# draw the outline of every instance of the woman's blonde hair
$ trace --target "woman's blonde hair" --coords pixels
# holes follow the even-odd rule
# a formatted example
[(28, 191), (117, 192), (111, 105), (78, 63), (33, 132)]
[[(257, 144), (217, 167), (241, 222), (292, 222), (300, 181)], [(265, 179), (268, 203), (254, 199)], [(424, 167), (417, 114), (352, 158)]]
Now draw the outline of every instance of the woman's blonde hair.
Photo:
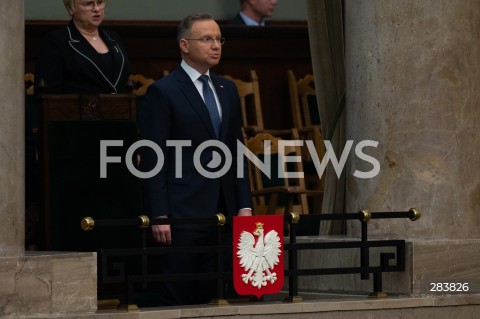
[[(73, 10), (78, 0), (63, 0), (63, 2), (67, 10), (67, 12), (69, 12)], [(107, 0), (104, 0), (105, 3), (107, 3)]]
[(68, 12), (69, 12), (74, 9), (74, 8), (76, 4), (77, 0), (63, 0), (63, 2)]

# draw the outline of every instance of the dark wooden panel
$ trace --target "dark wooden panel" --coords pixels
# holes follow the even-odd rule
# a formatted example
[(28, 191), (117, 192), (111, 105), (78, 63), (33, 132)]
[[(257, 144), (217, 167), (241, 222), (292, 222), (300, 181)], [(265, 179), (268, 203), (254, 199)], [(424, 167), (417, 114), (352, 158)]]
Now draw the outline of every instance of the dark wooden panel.
[[(312, 71), (307, 24), (277, 23), (273, 26), (261, 28), (234, 27), (222, 25), (222, 32), (226, 39), (221, 63), (213, 71), (219, 74), (226, 74), (247, 80), (250, 69), (256, 69), (259, 80), (265, 127), (273, 129), (288, 128), (292, 126), (288, 92), (287, 70), (292, 69), (297, 76), (301, 76)], [(158, 80), (162, 75), (164, 70), (171, 70), (177, 67), (180, 61), (180, 53), (176, 42), (177, 22), (131, 21), (105, 21), (104, 26), (119, 33), (126, 47), (132, 68), (132, 73), (139, 73)], [(26, 44), (26, 72), (34, 72), (38, 46), (42, 36), (48, 31), (65, 25), (66, 21), (27, 21), (25, 30)]]
[(43, 250), (96, 251), (101, 248), (106, 248), (122, 238), (129, 238), (121, 244), (116, 244), (115, 248), (126, 247), (133, 238), (117, 232), (116, 237), (105, 236), (105, 232), (85, 235), (79, 226), (80, 220), (87, 215), (96, 218), (135, 218), (142, 213), (141, 204), (141, 189), (140, 180), (130, 173), (125, 165), (112, 165), (107, 178), (101, 178), (99, 165), (101, 140), (121, 140), (125, 144), (114, 149), (115, 156), (124, 157), (128, 148), (138, 137), (137, 132), (135, 108), (135, 99), (133, 95), (121, 94), (80, 95), (74, 94), (42, 94), (39, 99), (40, 134), (39, 159), (41, 170), (41, 188), (40, 229), (41, 235), (37, 244)]

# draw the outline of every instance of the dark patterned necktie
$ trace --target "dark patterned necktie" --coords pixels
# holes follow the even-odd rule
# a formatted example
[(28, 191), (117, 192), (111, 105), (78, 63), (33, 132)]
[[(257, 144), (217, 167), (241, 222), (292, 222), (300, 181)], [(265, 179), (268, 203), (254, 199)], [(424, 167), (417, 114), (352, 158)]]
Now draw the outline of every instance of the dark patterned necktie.
[(205, 103), (209, 112), (216, 136), (219, 137), (221, 125), (221, 121), (217, 104), (215, 99), (214, 94), (208, 82), (209, 78), (207, 75), (201, 75), (199, 78), (203, 85), (203, 94)]

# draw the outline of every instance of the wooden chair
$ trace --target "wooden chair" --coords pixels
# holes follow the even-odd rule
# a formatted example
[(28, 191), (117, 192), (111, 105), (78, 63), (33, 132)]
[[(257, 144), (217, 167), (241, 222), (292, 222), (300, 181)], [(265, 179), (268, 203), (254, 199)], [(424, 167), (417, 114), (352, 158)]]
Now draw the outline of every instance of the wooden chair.
[(149, 86), (156, 81), (152, 78), (148, 78), (141, 74), (133, 74), (128, 78), (132, 83), (132, 92), (135, 97), (136, 102), (136, 106), (137, 122), (139, 122), (141, 117), (142, 109), (146, 92)]
[(303, 78), (297, 80), (292, 70), (288, 70), (287, 72), (289, 87), (290, 102), (293, 120), (293, 126), (296, 128), (300, 128), (315, 125), (320, 125), (320, 119), (316, 103), (316, 96), (313, 74), (308, 74)]
[(147, 89), (150, 84), (154, 83), (154, 79), (148, 78), (140, 74), (131, 74), (129, 78), (132, 82), (133, 89), (132, 93), (137, 96), (140, 96), (145, 95)]
[(36, 139), (36, 135), (38, 132), (38, 110), (36, 98), (34, 95), (34, 73), (26, 73), (24, 81), (25, 81), (25, 121), (27, 127), (31, 128), (32, 132)]
[[(288, 145), (282, 148), (280, 142), (283, 140), (298, 140), (299, 136), (296, 129), (277, 131), (277, 137), (269, 132), (260, 132), (249, 138), (245, 141), (246, 148), (261, 160), (267, 150), (271, 155), (270, 177), (264, 173), (260, 167), (249, 161), (249, 175), (250, 179), (254, 210), (256, 214), (260, 215), (269, 214), (283, 214), (294, 211), (303, 214), (309, 213), (307, 197), (312, 196), (319, 196), (323, 194), (319, 191), (306, 189), (304, 178), (297, 178), (283, 177), (278, 174), (278, 165), (283, 165), (282, 170), (289, 173), (303, 172), (303, 168), (302, 161), (289, 161), (288, 163), (281, 157), (290, 156), (297, 156), (300, 160), (301, 152), (300, 147)], [(264, 141), (271, 141), (270, 147), (266, 148)], [(283, 134), (285, 139), (278, 135)]]
[(25, 76), (25, 84), (26, 94), (29, 95), (33, 95), (34, 93), (34, 74), (30, 73), (26, 73)]
[[(321, 161), (324, 156), (325, 152), (324, 140), (320, 124), (320, 118), (316, 103), (316, 97), (314, 79), (312, 74), (306, 74), (303, 78), (297, 79), (292, 70), (287, 70), (293, 125), (298, 130), (300, 138), (304, 140), (313, 140), (317, 155)], [(302, 150), (302, 157), (304, 162), (306, 185), (308, 189), (313, 189), (324, 192), (325, 182), (324, 178), (320, 179), (315, 169), (310, 152), (305, 146)], [(310, 205), (318, 212), (321, 210), (321, 201), (319, 197), (316, 203)]]
[(241, 105), (243, 127), (247, 129), (247, 133), (254, 131), (260, 131), (264, 129), (263, 119), (258, 78), (255, 70), (250, 70), (250, 82), (235, 78), (229, 75), (225, 75), (224, 77), (233, 81), (237, 88), (240, 97)]

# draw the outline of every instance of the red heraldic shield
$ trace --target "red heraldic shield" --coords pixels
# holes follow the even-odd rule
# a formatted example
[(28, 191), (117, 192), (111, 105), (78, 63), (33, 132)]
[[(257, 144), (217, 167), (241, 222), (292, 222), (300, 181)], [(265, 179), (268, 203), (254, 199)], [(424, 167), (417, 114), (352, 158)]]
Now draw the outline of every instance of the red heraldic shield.
[(265, 294), (274, 294), (279, 292), (283, 286), (284, 280), (284, 261), (283, 226), (284, 215), (266, 215), (264, 216), (235, 216), (233, 222), (233, 281), (236, 292), (241, 295), (254, 295), (258, 298)]

